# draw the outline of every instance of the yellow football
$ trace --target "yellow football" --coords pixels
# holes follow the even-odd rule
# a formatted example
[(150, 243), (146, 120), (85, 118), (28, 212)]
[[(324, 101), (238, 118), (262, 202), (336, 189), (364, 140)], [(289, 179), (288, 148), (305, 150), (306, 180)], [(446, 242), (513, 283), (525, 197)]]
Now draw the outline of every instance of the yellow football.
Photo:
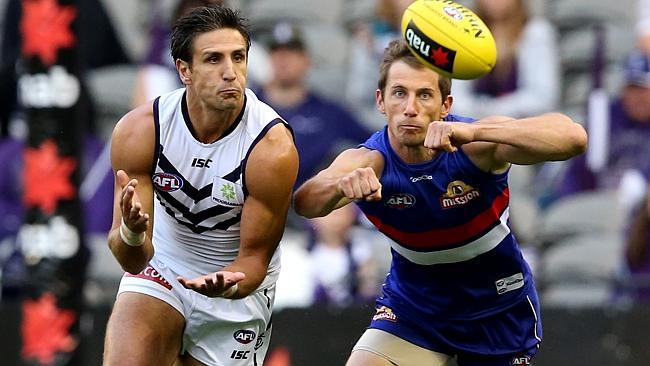
[(409, 48), (417, 58), (427, 66), (443, 75), (458, 79), (473, 79), (478, 78), (491, 71), (495, 64), (497, 55), (496, 45), (493, 37), (489, 29), (477, 15), (467, 8), (453, 1), (447, 0), (416, 0), (405, 11), (402, 17), (402, 34)]

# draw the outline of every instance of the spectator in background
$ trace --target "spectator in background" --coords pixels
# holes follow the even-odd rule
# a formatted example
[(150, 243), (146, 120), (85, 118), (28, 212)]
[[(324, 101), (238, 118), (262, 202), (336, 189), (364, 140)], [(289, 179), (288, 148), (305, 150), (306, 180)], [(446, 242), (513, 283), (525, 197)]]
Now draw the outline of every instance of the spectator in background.
[[(221, 0), (180, 0), (170, 16), (165, 14), (160, 2), (153, 2), (152, 16), (149, 33), (150, 41), (150, 46), (138, 72), (132, 98), (133, 107), (143, 104), (162, 94), (181, 87), (182, 85), (175, 66), (175, 62), (169, 54), (171, 29), (169, 25), (195, 7), (215, 5), (227, 5), (227, 1)], [(252, 41), (252, 45), (249, 51), (249, 84), (254, 85), (265, 81), (269, 74), (268, 58), (263, 47)]]
[(541, 17), (535, 17), (530, 14), (525, 0), (476, 0), (474, 10), (490, 29), (495, 39), (497, 47), (497, 61), (493, 70), (482, 78), (469, 81), (459, 80), (454, 82), (455, 112), (464, 115), (472, 115), (478, 118), (496, 114), (516, 117), (547, 112), (556, 108), (560, 97), (560, 72), (557, 39), (556, 32), (551, 23)]
[(376, 108), (375, 99), (375, 91), (377, 87), (377, 72), (384, 50), (390, 41), (400, 37), (401, 17), (405, 10), (414, 0), (377, 0), (374, 17), (368, 21), (362, 21), (353, 25), (349, 53), (349, 61), (348, 82), (346, 92), (347, 99), (354, 108), (356, 112), (368, 126), (379, 128), (378, 122), (383, 120)]
[(607, 159), (604, 167), (599, 171), (593, 171), (587, 166), (586, 155), (580, 156), (570, 162), (562, 178), (555, 189), (554, 199), (581, 191), (600, 189), (618, 189), (624, 182), (626, 187), (637, 187), (624, 189), (626, 194), (641, 198), (646, 185), (633, 182), (647, 181), (650, 176), (650, 112), (650, 56), (639, 50), (634, 50), (627, 58), (625, 62), (625, 83), (619, 97), (613, 100), (609, 109), (609, 142), (607, 146)]
[(258, 97), (274, 108), (291, 126), (294, 131), (296, 143), (300, 156), (300, 166), (296, 183), (296, 187), (328, 164), (330, 159), (346, 147), (353, 146), (367, 138), (372, 133), (362, 124), (343, 106), (322, 97), (310, 90), (307, 84), (307, 78), (311, 65), (311, 61), (307, 45), (300, 34), (300, 29), (289, 23), (281, 22), (274, 27), (268, 44), (271, 67), (271, 77), (257, 93)]
[[(273, 27), (269, 36), (268, 46), (272, 72), (269, 81), (255, 94), (278, 112), (289, 124), (293, 129), (300, 160), (300, 164), (295, 188), (331, 162), (331, 158), (347, 147), (354, 146), (368, 137), (372, 133), (343, 106), (326, 99), (310, 90), (307, 83), (307, 78), (311, 65), (309, 50), (299, 28), (287, 22), (280, 22)], [(352, 237), (352, 229), (356, 225), (358, 212), (354, 207), (347, 207), (331, 215), (317, 220), (305, 221), (292, 214), (289, 223), (300, 228), (307, 228), (310, 234), (309, 248), (313, 268), (331, 268), (324, 273), (313, 272), (316, 283), (315, 302), (344, 306), (357, 299), (358, 287), (367, 288), (372, 286), (359, 282), (361, 278), (373, 278), (365, 275), (372, 261), (360, 243)]]

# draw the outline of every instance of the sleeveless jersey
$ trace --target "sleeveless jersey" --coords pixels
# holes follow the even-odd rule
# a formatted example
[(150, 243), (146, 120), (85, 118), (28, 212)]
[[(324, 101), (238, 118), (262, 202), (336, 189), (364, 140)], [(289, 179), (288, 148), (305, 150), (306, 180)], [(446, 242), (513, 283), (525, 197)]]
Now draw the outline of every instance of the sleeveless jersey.
[[(193, 130), (188, 111), (184, 87), (159, 97), (153, 103), (156, 137), (156, 146), (152, 176), (153, 185), (156, 198), (154, 204), (155, 220), (153, 228), (153, 242), (156, 256), (181, 275), (190, 278), (214, 272), (231, 263), (238, 254), (240, 242), (240, 222), (244, 200), (247, 196), (245, 174), (247, 159), (252, 149), (265, 135), (270, 128), (279, 123), (287, 125), (272, 108), (257, 99), (254, 93), (247, 89), (245, 95), (245, 106), (242, 112), (220, 139), (208, 144), (200, 142), (193, 136)], [(279, 248), (270, 262), (268, 274), (277, 274), (280, 266)]]
[[(418, 325), (430, 319), (433, 324), (440, 319), (476, 319), (496, 313), (517, 303), (533, 290), (531, 272), (508, 225), (509, 201), (507, 174), (492, 174), (481, 170), (472, 163), (461, 147), (456, 153), (438, 153), (431, 161), (417, 164), (407, 164), (390, 148), (387, 127), (372, 136), (361, 146), (381, 152), (386, 162), (380, 180), (382, 184), (382, 200), (373, 202), (357, 201), (362, 211), (375, 226), (392, 240), (392, 258), (391, 268), (383, 287), (383, 294), (377, 301), (378, 307), (385, 306)], [(451, 115), (446, 120), (470, 122), (474, 121)]]

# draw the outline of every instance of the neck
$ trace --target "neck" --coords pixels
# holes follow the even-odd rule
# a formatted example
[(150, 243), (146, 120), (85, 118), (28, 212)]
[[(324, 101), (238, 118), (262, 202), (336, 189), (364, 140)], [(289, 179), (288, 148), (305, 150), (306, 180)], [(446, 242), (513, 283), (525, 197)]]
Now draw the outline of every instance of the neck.
[(427, 148), (422, 145), (416, 146), (411, 146), (403, 145), (393, 141), (393, 139), (389, 137), (390, 145), (393, 150), (405, 163), (410, 164), (415, 164), (427, 162), (433, 159), (438, 153), (437, 151)]
[(293, 107), (303, 102), (307, 96), (307, 91), (302, 83), (284, 84), (276, 82), (270, 82), (264, 89), (266, 98), (275, 106), (280, 107)]
[(211, 143), (222, 137), (224, 133), (236, 120), (244, 106), (243, 102), (234, 108), (220, 110), (209, 106), (204, 103), (198, 98), (191, 98), (188, 90), (187, 99), (187, 108), (192, 127), (194, 136), (197, 140), (203, 143)]

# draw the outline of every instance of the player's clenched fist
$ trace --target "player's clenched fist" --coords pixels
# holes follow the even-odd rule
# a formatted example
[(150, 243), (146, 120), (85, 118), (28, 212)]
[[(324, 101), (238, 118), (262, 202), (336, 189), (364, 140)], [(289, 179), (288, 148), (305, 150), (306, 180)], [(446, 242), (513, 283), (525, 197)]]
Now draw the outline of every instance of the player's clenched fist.
[(474, 131), (471, 124), (459, 122), (448, 122), (434, 121), (429, 124), (426, 137), (425, 136), (424, 146), (428, 148), (441, 151), (454, 152), (462, 145), (474, 141)]
[(381, 199), (381, 184), (374, 171), (372, 168), (367, 167), (365, 168), (358, 168), (342, 177), (338, 180), (338, 189), (341, 194), (347, 198), (354, 200), (364, 199), (368, 201), (375, 201)]

